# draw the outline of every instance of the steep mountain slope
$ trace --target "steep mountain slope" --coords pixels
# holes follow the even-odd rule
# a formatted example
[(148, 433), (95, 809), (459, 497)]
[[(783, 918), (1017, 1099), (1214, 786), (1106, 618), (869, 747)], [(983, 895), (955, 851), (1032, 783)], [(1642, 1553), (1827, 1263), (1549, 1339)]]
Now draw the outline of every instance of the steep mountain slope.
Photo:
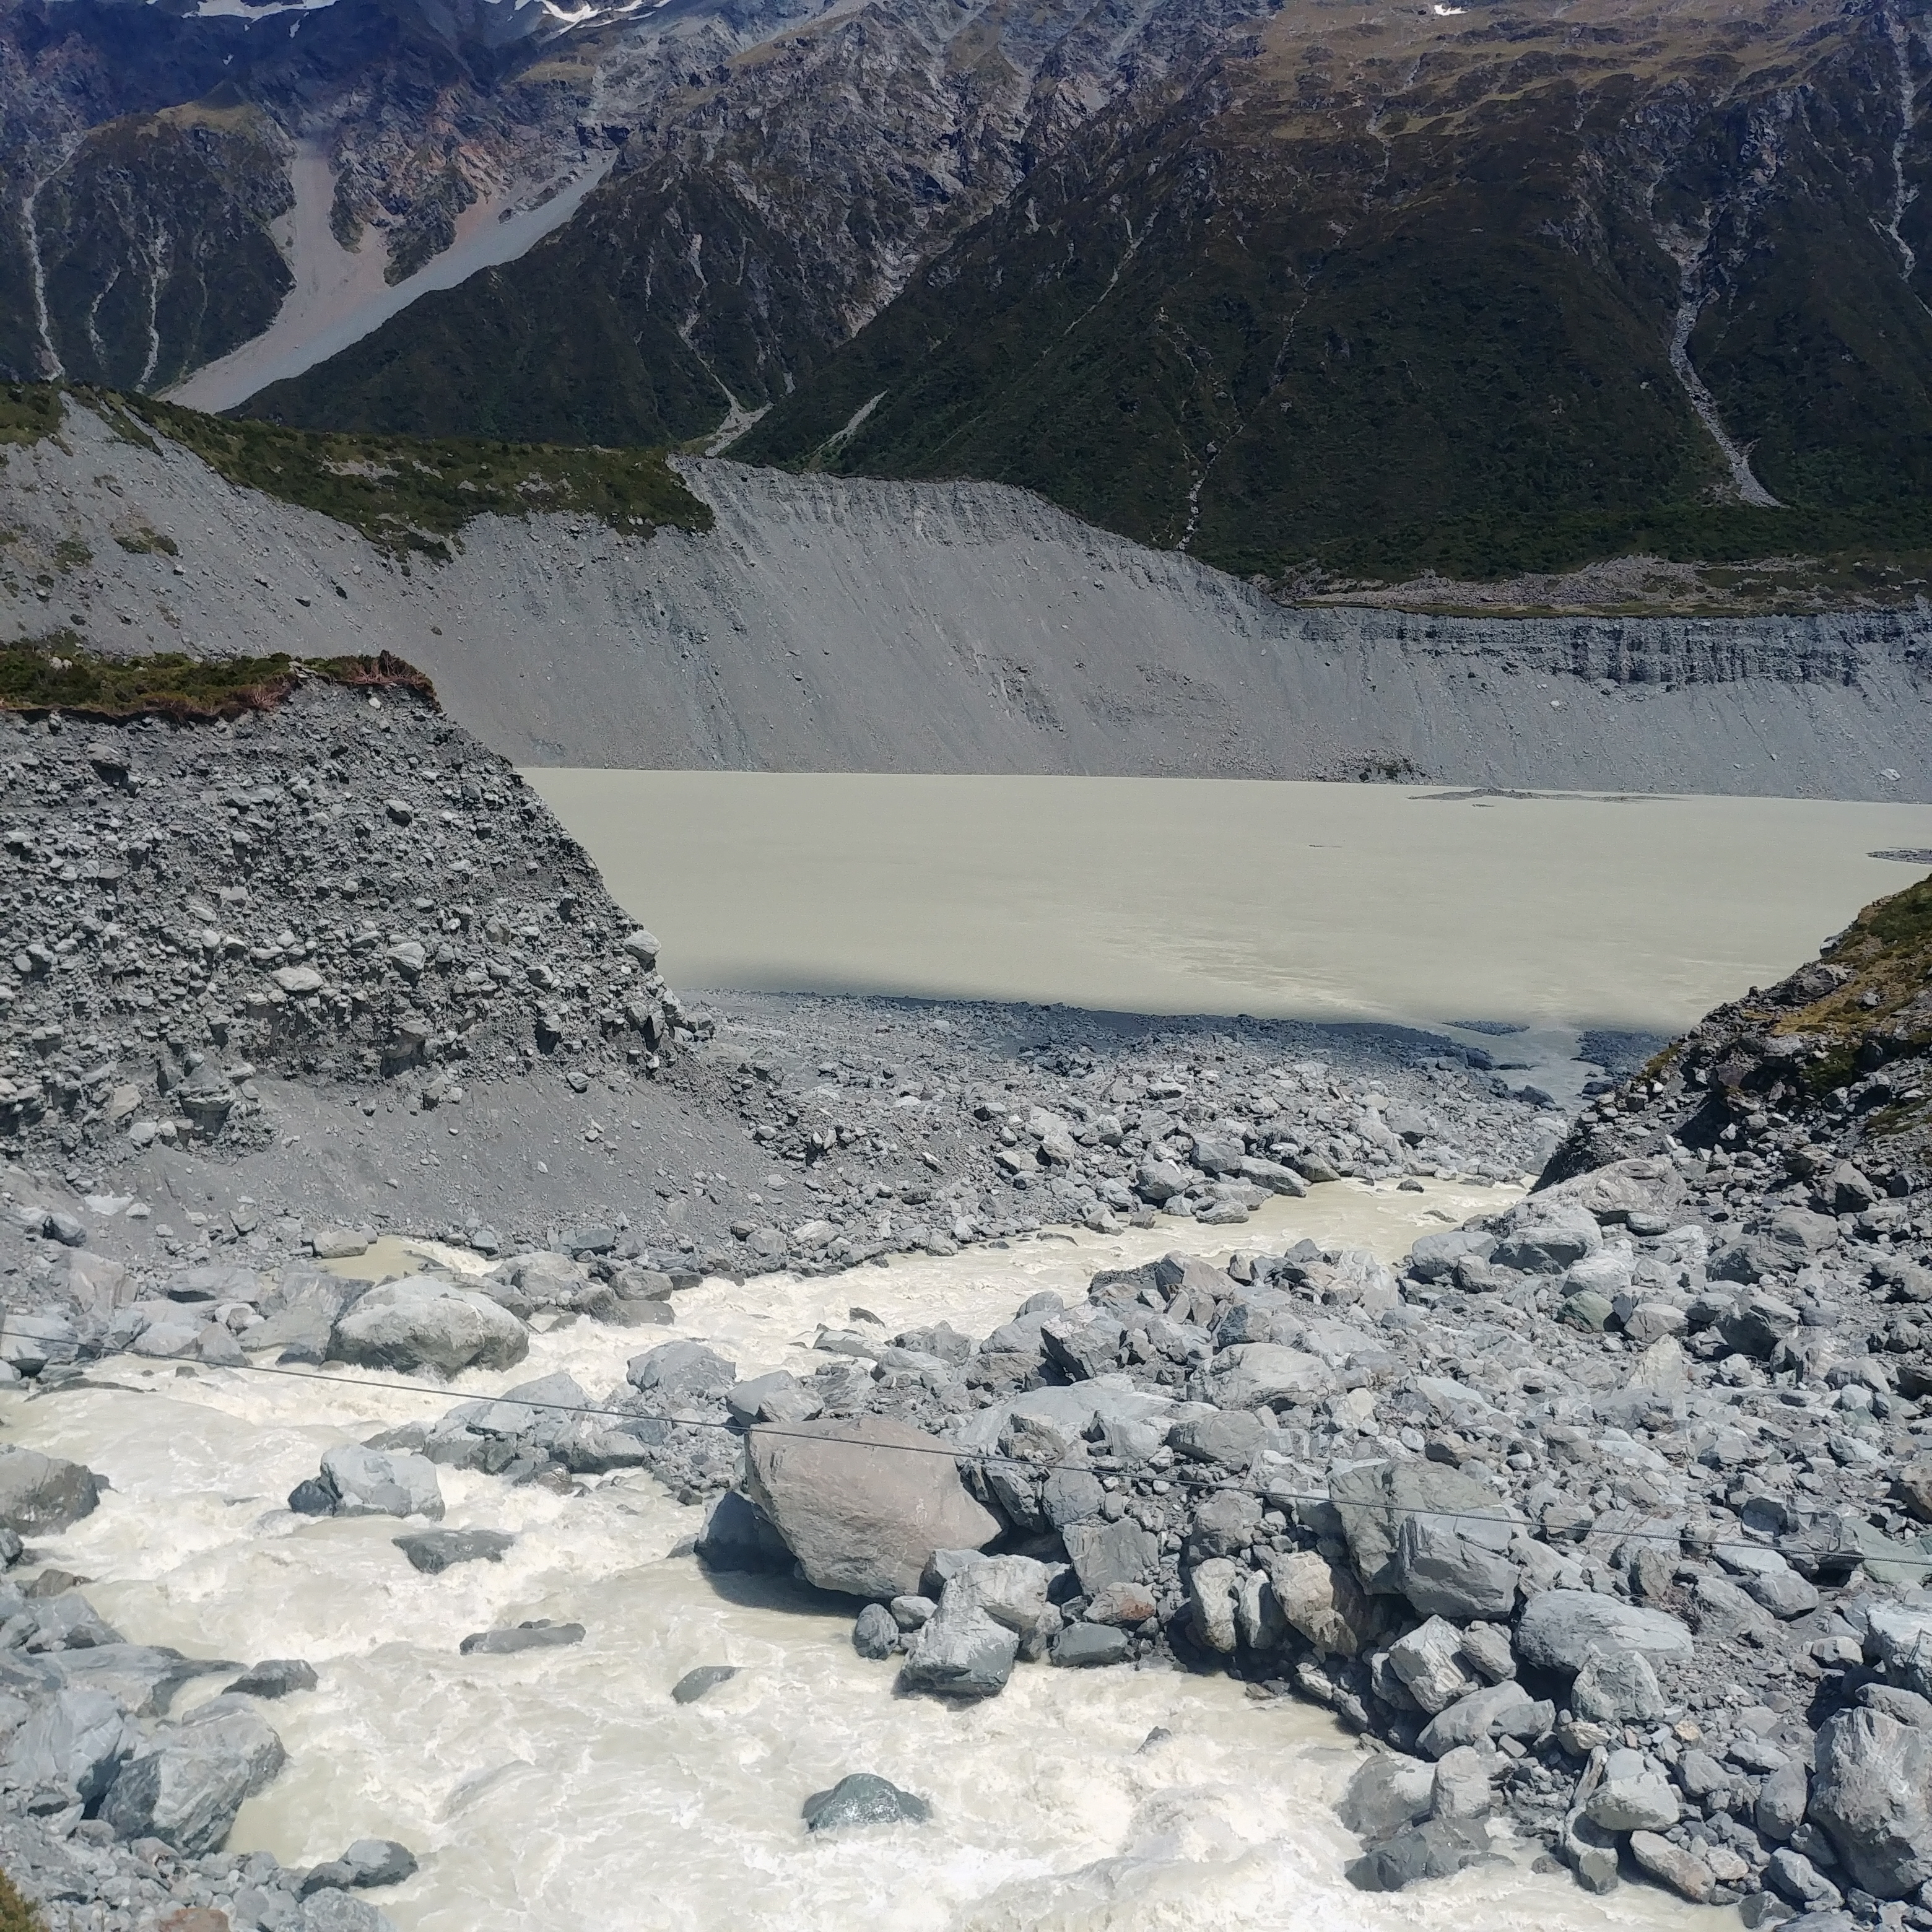
[(1156, 0), (1139, 8), (1078, 0), (875, 0), (824, 14), (700, 67), (682, 44), (652, 56), (660, 79), (638, 112), (616, 174), (574, 222), (519, 261), (424, 301), (375, 334), (306, 376), (266, 388), (248, 402), (249, 412), (300, 424), (623, 442), (692, 439), (808, 385), (814, 366), (891, 300), (917, 265), (1014, 189), (1033, 164), (1118, 88), (1198, 60), (1197, 39), (1240, 18), (1244, 1)]
[(637, 20), (625, 7), (442, 4), (434, 0), (320, 0), (321, 4), (131, 8), (90, 0), (0, 0), (0, 376), (14, 380), (58, 374), (154, 389), (262, 332), (294, 281), (314, 272), (298, 224), (287, 224), (298, 155), (320, 162), (329, 240), (365, 263), (375, 288), (403, 281), (470, 230), (542, 204), (629, 134), (631, 117), (674, 83), (779, 28), (800, 0), (678, 0)]
[[(0, 368), (156, 387), (260, 334), (292, 284), (339, 352), (250, 398), (250, 412), (304, 426), (598, 442), (703, 442), (759, 460), (903, 476), (975, 476), (1023, 484), (1133, 538), (1308, 590), (1362, 590), (1430, 572), (1468, 582), (1625, 556), (1780, 566), (1822, 594), (1891, 572), (1895, 594), (1932, 577), (1932, 322), (1924, 278), (1927, 11), (1910, 0), (1481, 0), (1470, 8), (1389, 8), (1346, 0), (679, 0), (649, 13), (343, 0), (290, 16), (123, 17), (94, 0), (0, 0), (0, 103), (19, 128), (0, 233)], [(392, 284), (544, 196), (584, 194), (590, 154), (616, 161), (572, 216), (523, 254), (393, 313), (369, 302), (364, 337), (310, 291), (320, 185), (338, 278), (367, 257)], [(286, 325), (256, 380), (306, 364)]]
[(1143, 549), (1004, 486), (797, 478), (720, 461), (682, 465), (698, 504), (638, 458), (484, 446), (480, 452), (297, 438), (250, 456), (202, 419), (195, 451), (113, 410), (68, 404), (57, 441), (51, 413), (20, 424), (0, 487), (0, 640), (78, 638), (106, 653), (172, 649), (212, 657), (396, 654), (428, 671), (454, 715), (519, 764), (663, 767), (1417, 779), (1466, 784), (1932, 800), (1932, 657), (1911, 612), (1732, 620), (1480, 621), (1351, 610), (1296, 610), (1182, 554)]
[(1122, 102), (1101, 116), (737, 446), (747, 458), (816, 460), (856, 473), (982, 475), (1028, 485), (1146, 542), (1184, 545), (1232, 569), (1382, 575), (1430, 566), (1470, 577), (1649, 545), (1678, 556), (1863, 542), (1924, 546), (1932, 436), (1932, 323), (1918, 259), (1928, 220), (1916, 190), (1928, 155), (1916, 108), (1928, 63), (1922, 20), (1878, 7), (1493, 4), (1444, 16), (1345, 3), (1291, 8), (1158, 103)]

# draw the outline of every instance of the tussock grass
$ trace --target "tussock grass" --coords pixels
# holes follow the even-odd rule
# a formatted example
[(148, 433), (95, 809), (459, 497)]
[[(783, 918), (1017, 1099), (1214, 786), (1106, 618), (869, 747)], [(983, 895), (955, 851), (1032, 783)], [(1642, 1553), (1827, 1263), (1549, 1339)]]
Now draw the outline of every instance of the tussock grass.
[(210, 722), (272, 709), (285, 700), (306, 676), (321, 677), (355, 689), (407, 688), (434, 700), (434, 686), (423, 674), (392, 655), (301, 661), (284, 654), (222, 660), (195, 660), (175, 652), (127, 660), (103, 657), (86, 650), (74, 633), (61, 631), (38, 639), (0, 647), (0, 710), (38, 718), (52, 712), (110, 722), (158, 716), (183, 722)]

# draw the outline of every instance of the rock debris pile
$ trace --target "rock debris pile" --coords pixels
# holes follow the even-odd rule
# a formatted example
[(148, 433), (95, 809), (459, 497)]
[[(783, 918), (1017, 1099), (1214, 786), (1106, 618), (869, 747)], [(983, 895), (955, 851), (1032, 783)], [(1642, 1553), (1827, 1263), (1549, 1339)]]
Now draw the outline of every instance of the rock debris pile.
[[(988, 1052), (987, 1035), (1010, 1030), (1009, 1012), (968, 1007), (914, 1042), (845, 1040), (814, 1066), (797, 1049), (832, 1034), (832, 1010), (800, 1004), (791, 1052), (713, 1056), (704, 1073), (761, 1149), (798, 1171), (812, 1212), (788, 1224), (738, 1217), (731, 1230), (742, 1248), (711, 1250), (704, 1264), (737, 1273), (753, 1264), (826, 1273), (892, 1252), (952, 1252), (961, 1244), (1062, 1222), (1107, 1232), (1165, 1218), (1215, 1228), (1241, 1225), (1263, 1202), (1342, 1177), (1514, 1178), (1541, 1167), (1569, 1121), (1543, 1090), (1492, 1066), (1490, 1055), (1426, 1035), (1366, 1028), (1353, 1052), (1311, 1054), (1315, 1030), (1280, 1024), (1174, 1022), (1108, 1046), (1078, 1035), (1021, 1051)], [(737, 1029), (722, 1015), (719, 1048), (728, 1048)]]
[[(586, 857), (520, 778), (406, 684), (365, 691), (312, 678), (276, 709), (218, 724), (0, 718), (0, 1150), (59, 1178), (38, 1204), (74, 1218), (80, 1201), (192, 1191), (148, 1157), (186, 1156), (203, 1172), (242, 1172), (243, 1227), (168, 1221), (157, 1261), (220, 1261), (238, 1242), (256, 1268), (277, 1264), (332, 1228), (294, 1164), (270, 1161), (286, 1136), (346, 1120), (365, 1166), (404, 1193), (334, 1206), (350, 1227), (404, 1227), (494, 1254), (538, 1249), (664, 1270), (817, 1272), (1070, 1222), (1104, 1229), (1152, 1216), (1234, 1226), (1263, 1200), (1333, 1175), (1510, 1178), (1539, 1168), (1570, 1124), (1547, 1095), (1480, 1051), (1400, 1030), (1175, 1021), (1130, 1037), (1093, 1017), (1042, 1010), (734, 996), (719, 1016), (688, 1008), (657, 971), (658, 943), (611, 902)], [(425, 1121), (461, 1132), (462, 1155), (424, 1184)]]
[(583, 854), (514, 773), (406, 688), (362, 697), (315, 682), (274, 711), (207, 727), (146, 718), (114, 725), (0, 718), (0, 1146), (17, 1155), (47, 1148), (71, 1158), (164, 1144), (249, 1147), (265, 1135), (257, 1073), (368, 1084), (409, 1074), (426, 1107), (458, 1099), (465, 1080), (530, 1069), (542, 1055), (561, 1055), (578, 1078), (609, 1063), (656, 1070), (687, 1017), (656, 972), (656, 941), (619, 911)]

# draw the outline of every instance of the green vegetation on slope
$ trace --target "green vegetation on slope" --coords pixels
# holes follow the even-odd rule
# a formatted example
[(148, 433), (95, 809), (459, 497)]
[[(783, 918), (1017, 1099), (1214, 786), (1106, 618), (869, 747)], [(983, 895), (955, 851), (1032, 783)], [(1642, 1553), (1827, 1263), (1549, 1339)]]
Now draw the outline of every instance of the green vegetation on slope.
[[(1673, 79), (1709, 98), (1714, 70), (1748, 96), (1720, 22), (1681, 22), (1652, 40), (1620, 20), (1580, 36), (1576, 10), (1546, 21), (1488, 12), (1420, 24), (1335, 4), (1278, 15), (1245, 61), (1231, 60), (1157, 112), (1120, 109), (932, 267), (734, 448), (734, 455), (878, 475), (980, 475), (1034, 488), (1094, 520), (1242, 573), (1318, 584), (1443, 577), (1490, 580), (1634, 554), (1715, 564), (1802, 556), (1804, 584), (1886, 582), (1893, 598), (1924, 590), (1932, 525), (1932, 320), (1906, 280), (1868, 158), (1891, 152), (1897, 106), (1869, 84), (1874, 65), (1894, 58), (1871, 22), (1784, 22), (1754, 56), (1772, 70), (1758, 102), (1719, 97), (1666, 142), (1638, 114)], [(1756, 509), (1732, 500), (1728, 469), (1670, 361), (1683, 273), (1666, 246), (1693, 250), (1700, 227), (1713, 231), (1709, 286), (1691, 349), (1726, 423), (1783, 508)], [(1759, 109), (1781, 114), (1780, 168), (1768, 187), (1750, 182)]]
[(207, 99), (112, 122), (91, 130), (37, 196), (34, 211), (50, 328), (62, 365), (71, 380), (126, 388), (160, 388), (239, 345), (268, 326), (294, 280), (271, 232), (270, 223), (293, 205), (283, 140), (265, 114), (220, 88)]
[(405, 688), (434, 700), (434, 688), (423, 673), (386, 652), (377, 656), (298, 661), (286, 656), (199, 661), (173, 652), (137, 658), (105, 658), (86, 650), (74, 633), (65, 631), (0, 647), (0, 710), (37, 717), (52, 712), (110, 722), (149, 715), (201, 722), (274, 707), (308, 675), (358, 688)]
[(0, 389), (0, 444), (32, 445), (56, 433), (61, 425), (62, 412), (59, 391), (54, 386), (11, 384)]
[(38, 1908), (22, 1894), (10, 1877), (0, 1871), (0, 1932), (45, 1932), (45, 1922)]
[[(730, 393), (749, 409), (781, 392), (780, 371), (801, 376), (845, 332), (809, 254), (809, 236), (774, 228), (715, 181), (628, 175), (592, 196), (575, 220), (514, 262), (481, 272), (452, 290), (425, 294), (374, 333), (304, 374), (267, 386), (241, 406), (248, 416), (316, 428), (512, 437), (527, 441), (682, 445), (716, 428), (728, 413)], [(706, 278), (701, 265), (715, 259), (756, 262), (757, 276)]]
[(230, 482), (332, 517), (394, 552), (412, 550), (443, 556), (460, 527), (478, 515), (566, 512), (594, 517), (626, 533), (644, 536), (662, 527), (709, 530), (712, 513), (670, 469), (662, 451), (514, 443), (460, 439), (424, 440), (389, 434), (310, 432), (255, 421), (228, 421), (138, 395), (97, 399), (110, 414), (125, 410), (157, 433), (190, 450)]
[(1924, 1052), (1932, 1042), (1932, 878), (1865, 907), (1828, 952), (1830, 969), (1839, 982), (1796, 1010), (1780, 1014), (1770, 1030), (1774, 1036), (1802, 1038), (1814, 1048), (1807, 1069), (1807, 1082), (1816, 1092), (1828, 1091), (1853, 1076), (1862, 1045), (1873, 1034), (1883, 1040), (1892, 1058)]

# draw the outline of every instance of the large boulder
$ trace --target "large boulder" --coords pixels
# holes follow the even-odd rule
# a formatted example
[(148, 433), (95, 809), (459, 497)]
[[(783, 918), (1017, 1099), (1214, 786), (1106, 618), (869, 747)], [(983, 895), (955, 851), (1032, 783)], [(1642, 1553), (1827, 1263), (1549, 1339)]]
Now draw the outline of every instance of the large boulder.
[(1062, 1539), (1084, 1594), (1091, 1599), (1110, 1587), (1135, 1586), (1153, 1572), (1160, 1562), (1160, 1538), (1129, 1517), (1114, 1522), (1088, 1520), (1067, 1524), (1061, 1531)]
[(819, 1832), (857, 1825), (923, 1821), (930, 1816), (930, 1803), (872, 1773), (849, 1774), (829, 1790), (812, 1793), (805, 1800), (801, 1812), (808, 1832)]
[(1394, 1892), (1421, 1880), (1450, 1876), (1472, 1864), (1495, 1858), (1484, 1826), (1478, 1820), (1444, 1818), (1406, 1827), (1345, 1867), (1345, 1874), (1354, 1886), (1366, 1892)]
[(1356, 1770), (1336, 1809), (1343, 1826), (1368, 1843), (1376, 1843), (1428, 1816), (1433, 1802), (1435, 1773), (1427, 1762), (1395, 1753), (1379, 1751)]
[(123, 1840), (156, 1838), (185, 1856), (200, 1856), (218, 1850), (224, 1842), (242, 1802), (266, 1785), (286, 1760), (276, 1734), (250, 1709), (222, 1700), (196, 1713), (193, 1720), (164, 1732), (124, 1766), (108, 1792), (100, 1815)]
[(1595, 1652), (1606, 1659), (1635, 1652), (1654, 1664), (1688, 1662), (1694, 1652), (1691, 1632), (1680, 1620), (1662, 1611), (1633, 1604), (1586, 1590), (1558, 1588), (1545, 1592), (1528, 1602), (1517, 1625), (1515, 1641), (1517, 1655), (1526, 1666), (1575, 1675)]
[(1406, 1520), (1434, 1519), (1436, 1526), (1490, 1547), (1507, 1547), (1516, 1515), (1486, 1485), (1442, 1465), (1420, 1460), (1364, 1463), (1331, 1472), (1328, 1492), (1339, 1513), (1352, 1554), (1366, 1588), (1375, 1593), (1399, 1594), (1405, 1591), (1399, 1542)]
[(171, 1648), (110, 1642), (58, 1652), (50, 1659), (68, 1688), (99, 1690), (112, 1697), (126, 1713), (137, 1718), (164, 1714), (178, 1691), (196, 1676), (231, 1671), (238, 1667), (230, 1660), (188, 1658)]
[(112, 1784), (124, 1759), (139, 1743), (140, 1731), (129, 1723), (118, 1700), (98, 1688), (68, 1688), (36, 1705), (12, 1742), (6, 1765), (10, 1777), (22, 1786), (47, 1784), (71, 1787), (86, 1804), (99, 1801)]
[(1858, 1886), (1880, 1900), (1902, 1898), (1932, 1878), (1932, 1731), (1906, 1724), (1882, 1711), (1864, 1708), (1839, 1712), (1819, 1731), (1808, 1818), (1826, 1832)]
[(814, 1421), (784, 1427), (754, 1426), (746, 1438), (745, 1484), (748, 1494), (797, 1560), (809, 1582), (820, 1588), (881, 1601), (918, 1592), (926, 1564), (937, 1550), (980, 1550), (1000, 1533), (1000, 1522), (967, 1492), (958, 1476), (952, 1445), (896, 1419), (869, 1415), (850, 1421)]
[(1601, 1247), (1604, 1241), (1597, 1221), (1587, 1209), (1576, 1202), (1533, 1196), (1510, 1213), (1504, 1221), (1502, 1235), (1491, 1258), (1497, 1266), (1527, 1273), (1556, 1276)]
[(1471, 1521), (1414, 1515), (1402, 1520), (1398, 1533), (1395, 1573), (1399, 1587), (1416, 1610), (1425, 1616), (1447, 1618), (1456, 1621), (1508, 1617), (1514, 1613), (1520, 1579), (1519, 1568), (1506, 1556), (1514, 1526), (1500, 1517)]
[(1555, 1719), (1554, 1706), (1546, 1700), (1535, 1700), (1513, 1678), (1470, 1692), (1447, 1706), (1425, 1726), (1417, 1738), (1417, 1748), (1431, 1758), (1439, 1759), (1451, 1750), (1506, 1736), (1532, 1739), (1549, 1729)]
[(1370, 1647), (1384, 1628), (1380, 1606), (1364, 1592), (1352, 1573), (1315, 1551), (1274, 1553), (1267, 1558), (1270, 1586), (1286, 1621), (1323, 1654), (1358, 1657)]
[(1319, 1358), (1271, 1342), (1242, 1343), (1221, 1352), (1214, 1360), (1215, 1400), (1224, 1409), (1247, 1410), (1262, 1406), (1312, 1401), (1333, 1391), (1336, 1384), (1333, 1372)]
[(994, 1621), (1024, 1639), (1045, 1630), (1049, 1635), (1059, 1624), (1058, 1612), (1048, 1604), (1048, 1592), (1054, 1572), (1046, 1564), (1022, 1555), (1008, 1555), (972, 1561), (946, 1582), (940, 1605), (955, 1598), (976, 1606)]
[(970, 1592), (960, 1592), (956, 1582), (948, 1583), (937, 1612), (919, 1628), (906, 1654), (898, 1681), (901, 1688), (964, 1701), (980, 1700), (997, 1694), (1006, 1684), (1018, 1652), (1020, 1638), (1016, 1631), (994, 1619)]
[(642, 1394), (658, 1394), (668, 1397), (724, 1397), (738, 1381), (735, 1365), (701, 1343), (688, 1340), (664, 1343), (630, 1360), (627, 1366), (627, 1381)]
[(322, 1480), (338, 1497), (333, 1513), (342, 1516), (385, 1514), (402, 1517), (418, 1515), (440, 1520), (445, 1508), (434, 1465), (423, 1456), (412, 1453), (377, 1451), (350, 1444), (330, 1450), (322, 1458)]
[(94, 1473), (82, 1465), (24, 1448), (0, 1448), (0, 1524), (20, 1534), (65, 1528), (97, 1508), (100, 1483)]
[(440, 1277), (420, 1275), (382, 1285), (361, 1297), (336, 1321), (328, 1342), (328, 1358), (360, 1366), (409, 1373), (427, 1372), (448, 1377), (472, 1367), (506, 1370), (524, 1360), (529, 1349), (529, 1331), (523, 1322), (488, 1297)]

